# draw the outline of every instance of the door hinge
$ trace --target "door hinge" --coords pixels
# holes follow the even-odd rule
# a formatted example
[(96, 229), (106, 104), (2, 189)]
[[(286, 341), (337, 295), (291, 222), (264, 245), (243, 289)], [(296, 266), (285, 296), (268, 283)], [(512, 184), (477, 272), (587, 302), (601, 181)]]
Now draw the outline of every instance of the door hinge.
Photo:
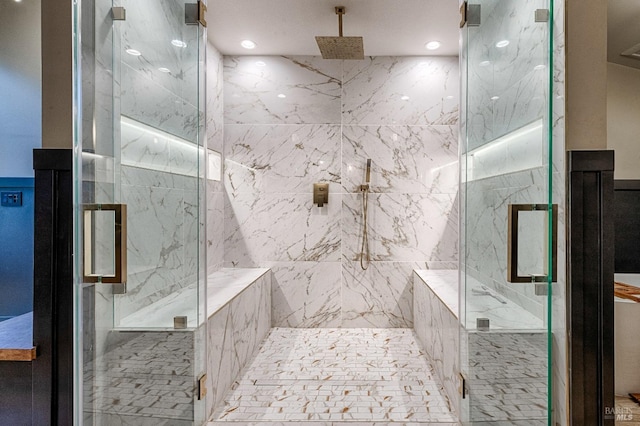
[(467, 3), (465, 2), (463, 2), (460, 7), (460, 14), (461, 18), (460, 22), (459, 27), (462, 28), (464, 27), (467, 21)]
[(203, 400), (207, 394), (206, 381), (207, 376), (208, 375), (204, 374), (199, 377), (198, 382), (198, 400)]
[(535, 22), (547, 22), (549, 21), (550, 13), (549, 9), (536, 9), (535, 12)]
[(124, 283), (117, 283), (112, 285), (112, 294), (126, 294), (127, 291), (126, 282), (122, 282)]
[(115, 21), (125, 21), (126, 19), (126, 9), (123, 7), (112, 7), (111, 9), (112, 19)]
[(549, 277), (545, 276), (545, 282), (541, 283), (536, 282), (534, 285), (535, 285), (534, 289), (536, 297), (537, 296), (548, 296), (549, 292), (548, 291), (548, 282), (547, 284), (548, 278)]
[(460, 28), (462, 28), (466, 25), (470, 27), (480, 26), (481, 22), (481, 4), (468, 4), (468, 2), (464, 2), (460, 7), (460, 16), (461, 14)]
[(206, 28), (207, 24), (205, 17), (207, 8), (203, 1), (200, 0), (196, 3), (185, 3), (185, 23), (188, 25), (197, 25), (199, 24)]
[(468, 395), (467, 383), (466, 378), (463, 373), (459, 373), (460, 381), (460, 387), (459, 391), (462, 397), (462, 399), (466, 399), (467, 393)]

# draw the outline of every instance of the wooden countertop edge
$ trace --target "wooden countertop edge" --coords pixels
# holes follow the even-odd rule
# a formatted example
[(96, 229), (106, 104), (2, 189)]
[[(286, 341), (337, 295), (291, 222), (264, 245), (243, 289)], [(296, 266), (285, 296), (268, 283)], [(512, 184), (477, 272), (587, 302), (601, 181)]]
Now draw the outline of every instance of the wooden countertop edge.
[(640, 304), (640, 287), (621, 282), (614, 281), (614, 296), (635, 302)]
[(36, 347), (28, 349), (0, 349), (0, 361), (32, 361), (36, 359)]

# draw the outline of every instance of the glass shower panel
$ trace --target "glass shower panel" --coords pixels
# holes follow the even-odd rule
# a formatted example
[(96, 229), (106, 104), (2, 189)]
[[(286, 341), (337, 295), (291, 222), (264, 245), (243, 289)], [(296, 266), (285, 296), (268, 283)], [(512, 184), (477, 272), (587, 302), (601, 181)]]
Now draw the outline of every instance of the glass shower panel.
[[(550, 421), (549, 392), (549, 294), (550, 285), (548, 254), (554, 238), (549, 238), (551, 213), (550, 194), (550, 156), (549, 115), (551, 5), (549, 0), (473, 0), (468, 3), (467, 24), (462, 33), (461, 67), (466, 96), (462, 112), (461, 211), (461, 236), (464, 256), (461, 260), (461, 364), (467, 385), (467, 396), (463, 401), (463, 421), (473, 424), (489, 424), (502, 421), (525, 425), (544, 425)], [(510, 273), (526, 277), (526, 282), (511, 282)], [(515, 269), (510, 271), (510, 260)]]
[[(76, 269), (77, 273), (76, 321), (79, 325), (76, 382), (84, 391), (77, 395), (78, 417), (85, 424), (126, 424), (155, 425), (161, 422), (179, 426), (203, 423), (204, 403), (198, 392), (198, 385), (205, 370), (204, 319), (206, 315), (204, 224), (204, 104), (200, 92), (204, 93), (203, 75), (205, 30), (196, 22), (186, 22), (185, 9), (194, 5), (178, 0), (140, 0), (102, 1), (77, 3), (76, 16), (80, 27), (80, 62), (76, 67), (80, 116), (76, 140), (78, 182), (76, 187), (78, 204), (77, 244)], [(106, 210), (124, 205), (121, 223)], [(119, 264), (124, 276), (121, 280), (113, 278)], [(91, 277), (82, 276), (89, 270)]]
[(114, 297), (115, 327), (122, 328), (156, 327), (173, 329), (175, 316), (186, 316), (189, 328), (198, 325), (199, 210), (198, 203), (201, 173), (200, 120), (198, 96), (199, 25), (185, 25), (185, 3), (178, 1), (134, 1), (123, 2), (128, 18), (119, 24), (120, 91), (120, 166), (119, 183), (122, 202), (129, 206), (129, 251), (127, 292)]

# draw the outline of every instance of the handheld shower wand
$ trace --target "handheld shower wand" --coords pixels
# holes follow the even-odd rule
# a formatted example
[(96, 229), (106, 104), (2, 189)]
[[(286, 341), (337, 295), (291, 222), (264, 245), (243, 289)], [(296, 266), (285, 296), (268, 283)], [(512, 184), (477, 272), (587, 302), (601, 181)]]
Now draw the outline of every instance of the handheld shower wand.
[(360, 257), (360, 264), (362, 269), (366, 270), (370, 263), (370, 256), (368, 238), (368, 227), (367, 223), (368, 209), (368, 197), (370, 180), (371, 166), (371, 159), (367, 159), (366, 165), (365, 184), (359, 186), (362, 193), (362, 211), (363, 233)]
[(370, 182), (371, 162), (371, 159), (367, 159), (366, 166), (366, 176), (365, 183), (368, 185)]
[(361, 190), (359, 191), (368, 191), (369, 189), (370, 180), (371, 168), (371, 159), (367, 159), (366, 163), (365, 180), (365, 184), (360, 185), (359, 189)]

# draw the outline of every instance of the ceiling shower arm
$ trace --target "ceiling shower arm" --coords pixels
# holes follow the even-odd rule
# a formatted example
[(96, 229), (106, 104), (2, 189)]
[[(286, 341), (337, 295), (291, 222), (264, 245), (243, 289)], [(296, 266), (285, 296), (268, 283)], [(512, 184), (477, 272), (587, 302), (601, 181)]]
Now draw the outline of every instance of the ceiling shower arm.
[(335, 12), (338, 16), (339, 30), (339, 37), (343, 37), (343, 15), (344, 15), (346, 11), (345, 7), (341, 6), (337, 7), (335, 7)]

